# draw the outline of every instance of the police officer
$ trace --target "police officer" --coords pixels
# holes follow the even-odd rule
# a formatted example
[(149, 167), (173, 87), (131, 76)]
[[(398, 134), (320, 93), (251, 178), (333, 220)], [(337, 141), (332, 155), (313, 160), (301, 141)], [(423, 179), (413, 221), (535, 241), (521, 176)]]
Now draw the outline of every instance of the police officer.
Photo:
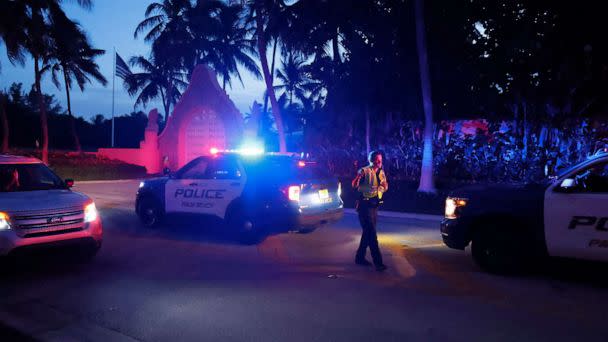
[(355, 263), (359, 265), (371, 266), (372, 265), (365, 257), (368, 246), (369, 247), (375, 268), (379, 271), (383, 271), (387, 268), (383, 263), (382, 257), (378, 243), (376, 229), (378, 208), (382, 201), (382, 194), (388, 190), (388, 185), (385, 174), (382, 168), (383, 157), (381, 152), (374, 151), (369, 154), (369, 165), (360, 169), (352, 184), (353, 188), (357, 189), (359, 196), (357, 203), (357, 210), (359, 219), (362, 229), (362, 234), (360, 244), (356, 254)]

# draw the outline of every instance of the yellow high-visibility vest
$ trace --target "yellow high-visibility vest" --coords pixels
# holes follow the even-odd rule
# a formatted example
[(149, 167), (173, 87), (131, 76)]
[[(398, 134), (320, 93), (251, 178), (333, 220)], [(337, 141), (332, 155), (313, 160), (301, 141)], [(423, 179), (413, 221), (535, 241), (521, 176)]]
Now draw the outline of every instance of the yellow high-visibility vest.
[(379, 199), (382, 199), (382, 196), (385, 190), (380, 184), (386, 181), (386, 177), (382, 168), (379, 173), (379, 180), (373, 169), (373, 166), (366, 166), (358, 171), (363, 174), (363, 176), (359, 183), (357, 190), (362, 193), (365, 198), (372, 198), (378, 196)]

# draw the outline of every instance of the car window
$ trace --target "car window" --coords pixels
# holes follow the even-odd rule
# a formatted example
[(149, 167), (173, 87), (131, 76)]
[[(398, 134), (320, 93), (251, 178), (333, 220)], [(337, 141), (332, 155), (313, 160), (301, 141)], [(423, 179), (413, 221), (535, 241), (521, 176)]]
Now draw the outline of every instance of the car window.
[(573, 177), (575, 182), (575, 192), (582, 193), (608, 193), (608, 161), (591, 165), (578, 173)]
[(0, 192), (31, 191), (40, 190), (61, 189), (65, 188), (64, 182), (45, 165), (40, 163), (34, 164), (6, 164), (0, 165)]
[(210, 162), (207, 169), (206, 178), (211, 179), (241, 179), (241, 172), (235, 159), (231, 158), (220, 158), (212, 159)]
[(194, 160), (188, 164), (181, 170), (180, 169), (179, 178), (186, 179), (202, 179), (206, 178), (206, 174), (208, 166), (208, 160), (201, 158)]

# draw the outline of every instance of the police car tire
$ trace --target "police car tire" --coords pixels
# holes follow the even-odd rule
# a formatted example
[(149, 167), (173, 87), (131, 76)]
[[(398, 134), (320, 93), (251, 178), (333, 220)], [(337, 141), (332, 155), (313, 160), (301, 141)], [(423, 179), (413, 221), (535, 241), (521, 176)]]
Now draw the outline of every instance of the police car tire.
[(517, 252), (519, 250), (518, 246), (514, 244), (513, 234), (510, 230), (508, 220), (501, 223), (486, 223), (478, 226), (475, 232), (472, 243), (472, 255), (474, 260), (482, 269), (491, 273), (504, 274), (517, 272), (522, 263), (521, 258), (522, 254)]
[[(235, 232), (240, 243), (248, 245), (259, 243), (261, 235), (255, 224), (255, 221), (247, 215), (240, 208), (238, 205), (234, 205), (229, 208), (228, 213), (226, 216), (226, 221), (229, 227)], [(250, 229), (243, 228), (248, 224), (252, 225)]]
[[(143, 197), (139, 203), (137, 213), (141, 223), (148, 228), (153, 228), (157, 226), (160, 222), (162, 218), (162, 212), (160, 207), (156, 201), (148, 197)], [(150, 215), (149, 210), (152, 210), (153, 214), (153, 218), (146, 216), (146, 214)]]

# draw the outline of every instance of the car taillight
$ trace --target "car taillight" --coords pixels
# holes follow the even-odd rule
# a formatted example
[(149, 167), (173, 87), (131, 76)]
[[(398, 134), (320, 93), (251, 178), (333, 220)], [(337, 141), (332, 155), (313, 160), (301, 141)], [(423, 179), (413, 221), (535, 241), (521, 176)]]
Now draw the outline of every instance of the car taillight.
[(297, 185), (293, 185), (288, 187), (286, 192), (289, 200), (292, 201), (298, 202), (300, 199), (300, 197), (301, 187)]

